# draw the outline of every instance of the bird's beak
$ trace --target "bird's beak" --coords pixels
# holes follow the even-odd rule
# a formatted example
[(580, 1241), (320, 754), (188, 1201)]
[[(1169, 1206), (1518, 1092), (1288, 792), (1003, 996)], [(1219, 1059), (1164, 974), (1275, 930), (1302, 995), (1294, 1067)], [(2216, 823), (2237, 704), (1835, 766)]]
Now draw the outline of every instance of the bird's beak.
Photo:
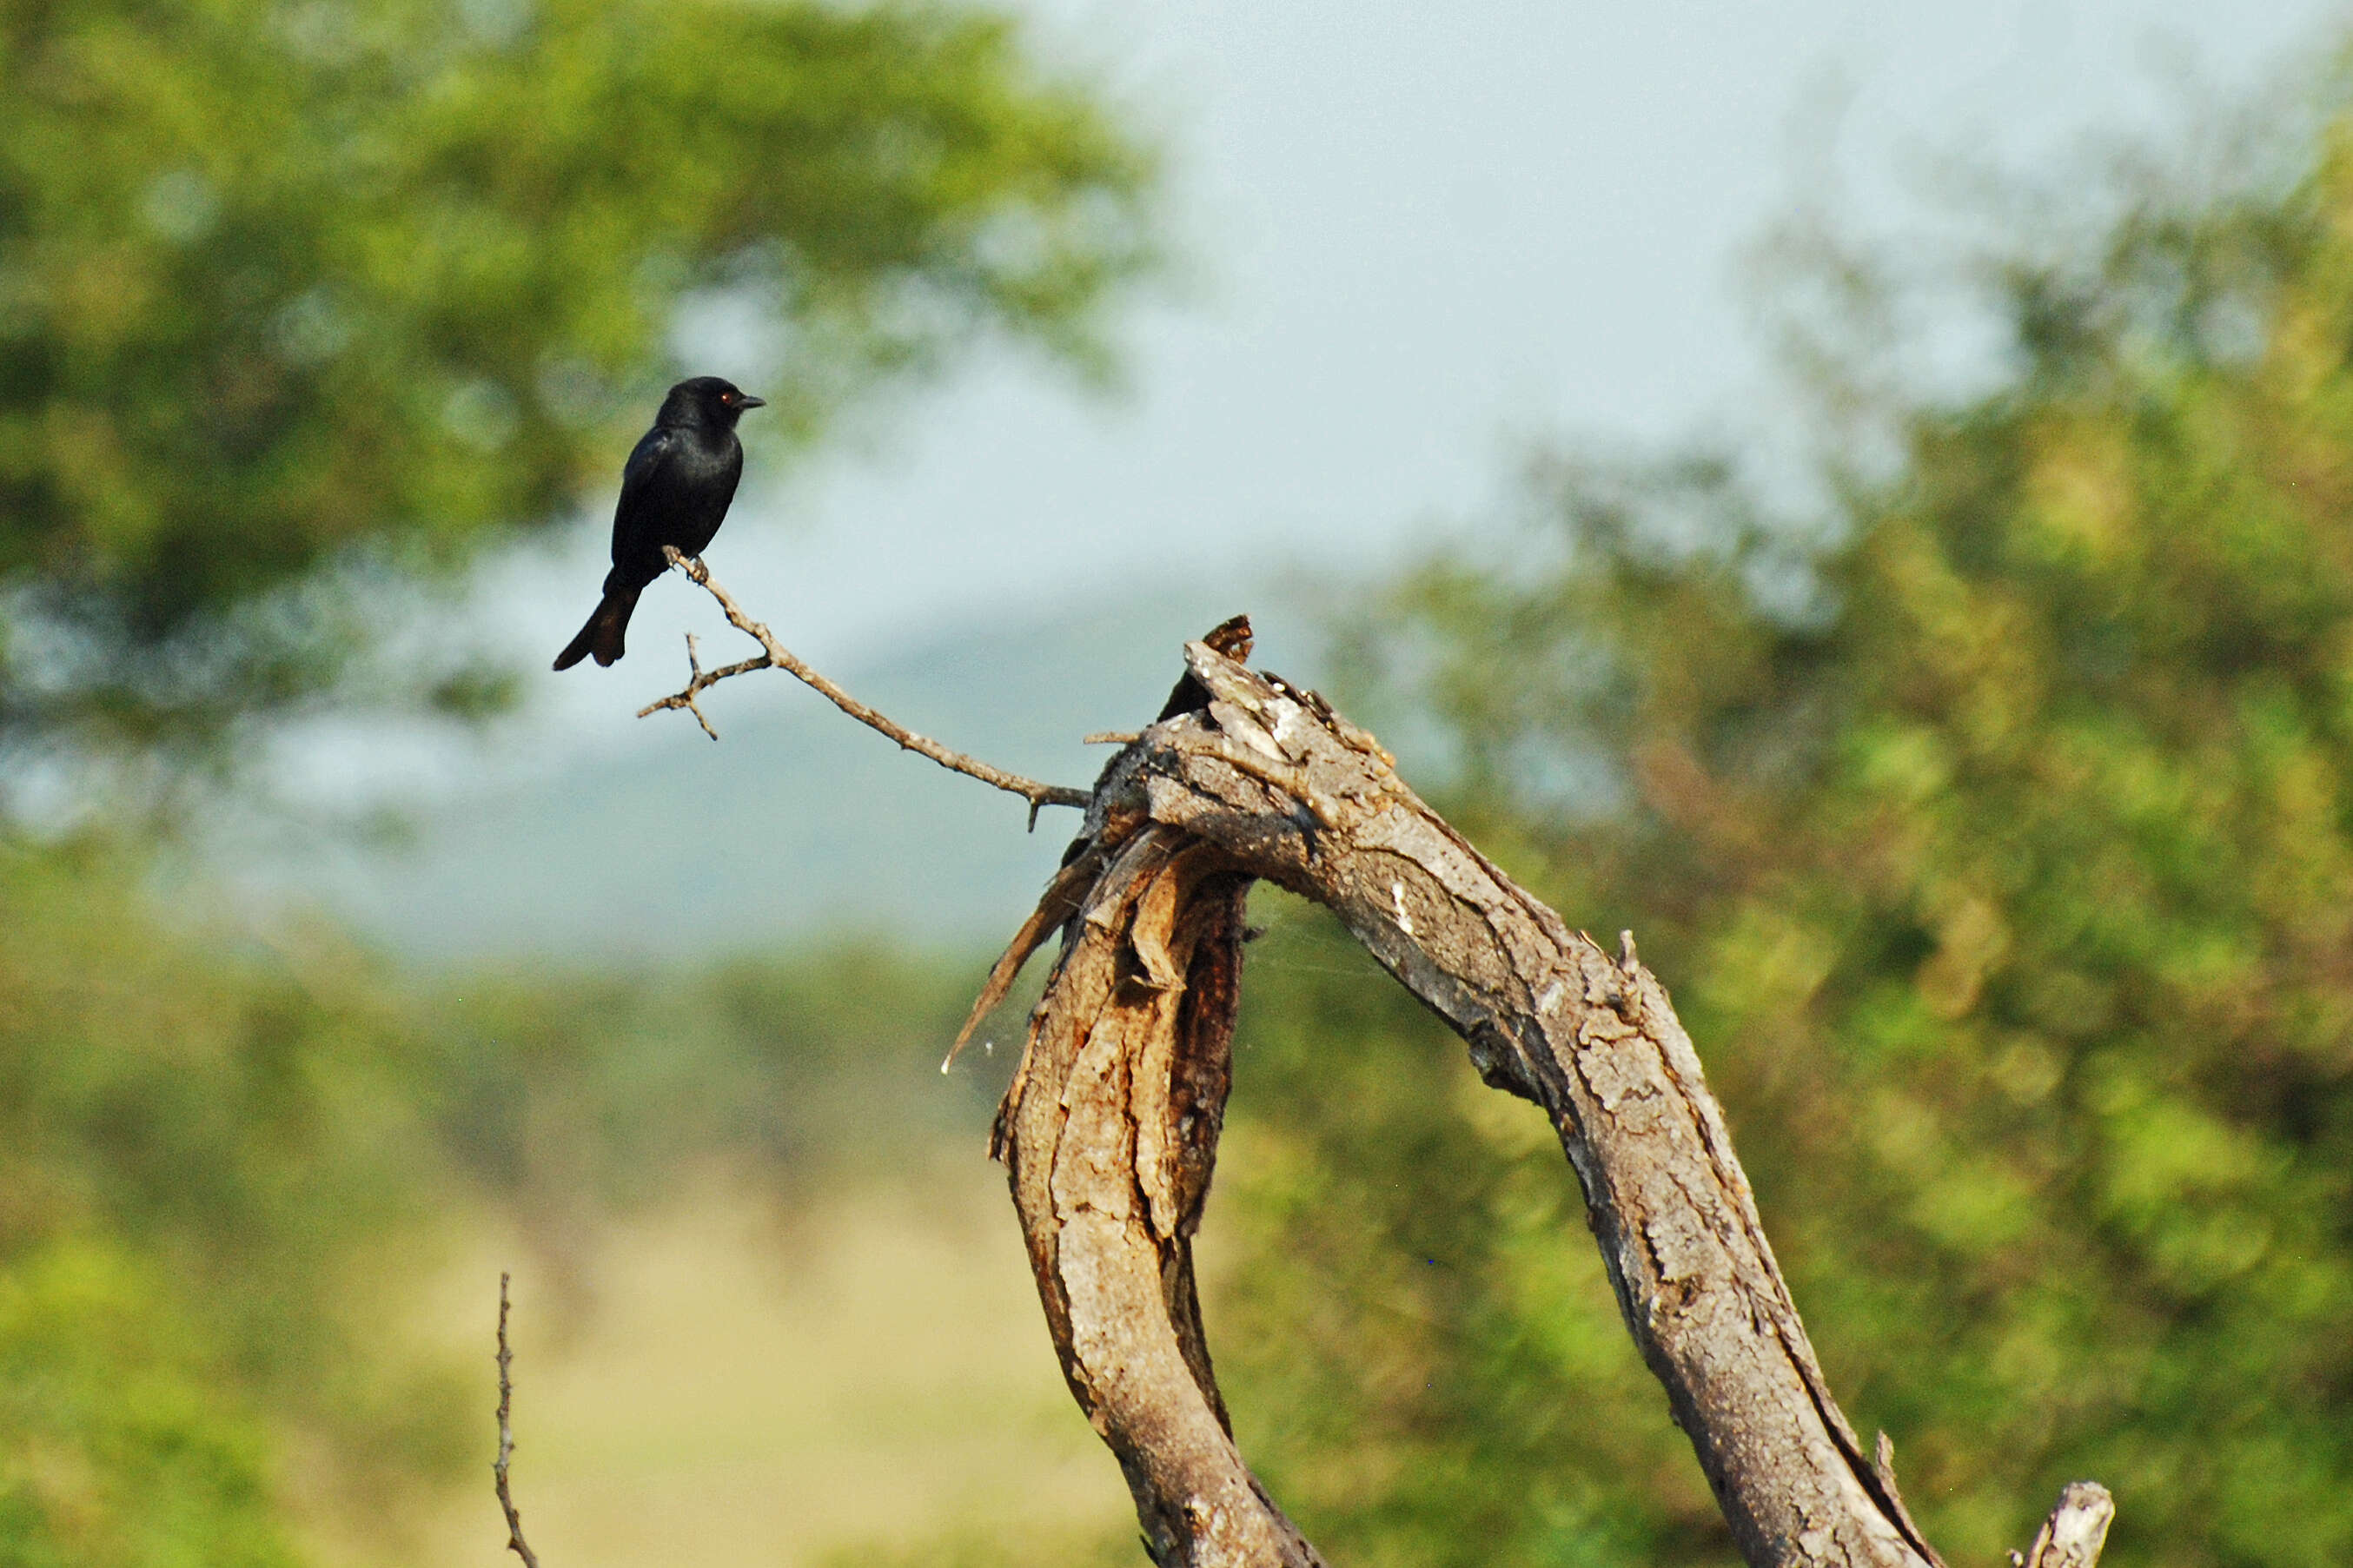
[(741, 395), (738, 405), (740, 411), (765, 406), (766, 400), (754, 395), (746, 394)]

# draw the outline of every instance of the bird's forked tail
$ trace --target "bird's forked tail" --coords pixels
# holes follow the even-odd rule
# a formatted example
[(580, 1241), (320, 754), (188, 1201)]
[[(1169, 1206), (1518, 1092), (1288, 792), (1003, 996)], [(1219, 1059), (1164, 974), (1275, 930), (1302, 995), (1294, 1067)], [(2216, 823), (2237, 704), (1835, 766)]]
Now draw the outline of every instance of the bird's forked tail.
[(554, 659), (553, 668), (561, 672), (592, 654), (599, 666), (610, 666), (623, 657), (625, 650), (625, 633), (641, 589), (608, 584), (605, 596), (575, 637)]

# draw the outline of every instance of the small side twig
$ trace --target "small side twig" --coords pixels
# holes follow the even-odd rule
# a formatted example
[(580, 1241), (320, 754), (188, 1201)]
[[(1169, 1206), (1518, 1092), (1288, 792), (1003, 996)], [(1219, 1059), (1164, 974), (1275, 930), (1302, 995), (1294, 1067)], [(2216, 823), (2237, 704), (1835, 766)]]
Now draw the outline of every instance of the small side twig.
[(733, 626), (759, 643), (762, 654), (716, 669), (702, 670), (693, 641), (690, 637), (690, 681), (681, 690), (648, 705), (638, 713), (640, 719), (664, 710), (683, 709), (691, 712), (714, 741), (717, 734), (697, 704), (700, 694), (722, 680), (761, 668), (778, 668), (812, 688), (849, 716), (884, 735), (902, 748), (918, 753), (946, 768), (1020, 796), (1029, 803), (1029, 826), (1034, 828), (1039, 809), (1049, 805), (1086, 808), (1092, 796), (1086, 791), (1047, 784), (996, 768), (911, 731), (855, 699), (785, 647), (765, 625), (749, 617), (699, 559), (687, 557), (673, 547), (664, 548), (669, 560), (713, 597)]
[[(703, 673), (699, 662), (699, 642), (696, 634), (688, 631), (685, 636), (691, 680), (683, 694), (683, 706), (691, 712), (708, 737), (716, 742), (719, 738), (714, 728), (699, 705), (697, 699), (699, 685), (703, 682)], [(647, 716), (643, 711), (638, 717)]]
[(510, 1531), (508, 1548), (519, 1555), (526, 1568), (539, 1568), (538, 1560), (524, 1540), (519, 1512), (512, 1499), (509, 1481), (509, 1467), (514, 1446), (510, 1421), (512, 1393), (511, 1365), (512, 1356), (508, 1334), (510, 1275), (502, 1271), (501, 1278), (497, 1339), (500, 1400), (497, 1407), (498, 1447), (493, 1466), (494, 1489)]

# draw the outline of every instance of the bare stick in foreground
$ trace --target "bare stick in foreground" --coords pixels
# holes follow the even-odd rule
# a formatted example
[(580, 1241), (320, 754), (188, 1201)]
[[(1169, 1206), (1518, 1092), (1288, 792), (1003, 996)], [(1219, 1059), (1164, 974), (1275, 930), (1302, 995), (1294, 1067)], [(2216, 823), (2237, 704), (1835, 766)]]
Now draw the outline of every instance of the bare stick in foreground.
[(1034, 827), (1039, 809), (1049, 804), (1083, 808), (1091, 798), (1085, 791), (1047, 784), (997, 769), (909, 730), (857, 700), (785, 647), (764, 623), (751, 619), (699, 559), (685, 557), (675, 547), (664, 547), (670, 561), (714, 598), (732, 626), (757, 642), (763, 652), (744, 660), (707, 671), (701, 667), (695, 640), (689, 637), (690, 682), (678, 692), (649, 704), (638, 712), (640, 719), (664, 710), (681, 709), (691, 712), (707, 734), (716, 742), (717, 733), (698, 704), (700, 694), (723, 679), (765, 668), (778, 668), (807, 684), (850, 717), (891, 739), (901, 747), (926, 757), (943, 766), (1024, 798), (1029, 803), (1029, 825)]
[(538, 1568), (538, 1560), (523, 1538), (519, 1512), (512, 1499), (509, 1482), (509, 1468), (514, 1445), (510, 1422), (512, 1393), (511, 1365), (512, 1356), (508, 1335), (509, 1302), (509, 1275), (502, 1271), (501, 1279), (496, 1361), (499, 1372), (499, 1402), (497, 1409), (498, 1447), (493, 1466), (494, 1488), (510, 1531), (508, 1547), (519, 1555), (526, 1568)]
[[(1241, 900), (1261, 877), (1329, 907), (1379, 962), (1461, 1035), (1484, 1081), (1544, 1108), (1580, 1182), (1625, 1323), (1689, 1436), (1745, 1559), (1756, 1567), (1930, 1568), (1939, 1561), (1897, 1495), (1885, 1438), (1867, 1451), (1834, 1401), (1768, 1244), (1721, 1112), (1665, 992), (1625, 936), (1609, 954), (1513, 882), (1406, 787), (1380, 746), (1323, 703), (1197, 642), (1186, 650), (1190, 677), (1162, 717), (1105, 770), (1071, 855), (990, 979), (972, 1022), (1002, 994), (1023, 959), (1059, 931), (1063, 943), (997, 1121), (992, 1149), (1006, 1163), (1055, 1347), (1074, 1395), (1120, 1461), (1155, 1559), (1164, 1568), (1306, 1567), (1321, 1561), (1241, 1461), (1214, 1380), (1194, 1289), (1189, 1245), (1209, 1183), (1228, 1084), (1228, 1049), (1238, 990)], [(2036, 1547), (2039, 1568), (2092, 1568), (2105, 1522), (2073, 1557)]]

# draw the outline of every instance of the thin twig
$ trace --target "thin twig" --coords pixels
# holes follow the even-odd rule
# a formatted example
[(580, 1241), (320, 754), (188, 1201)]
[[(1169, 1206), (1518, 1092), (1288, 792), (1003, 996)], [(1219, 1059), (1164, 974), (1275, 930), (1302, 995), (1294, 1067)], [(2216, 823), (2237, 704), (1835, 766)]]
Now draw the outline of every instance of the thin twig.
[(538, 1560), (523, 1538), (519, 1512), (511, 1497), (508, 1470), (514, 1446), (510, 1421), (512, 1393), (511, 1365), (512, 1356), (508, 1335), (509, 1300), (509, 1275), (502, 1271), (501, 1278), (498, 1330), (499, 1402), (497, 1415), (499, 1443), (493, 1468), (495, 1491), (510, 1530), (509, 1548), (519, 1555), (526, 1568), (539, 1568)]
[(670, 708), (691, 711), (714, 741), (717, 735), (697, 703), (700, 693), (723, 679), (761, 668), (778, 668), (812, 688), (849, 716), (885, 735), (903, 749), (913, 751), (945, 767), (1027, 799), (1032, 829), (1039, 808), (1050, 804), (1084, 808), (1092, 798), (1086, 791), (1046, 784), (993, 767), (911, 731), (860, 701), (784, 647), (765, 626), (749, 617), (699, 559), (687, 557), (671, 546), (664, 549), (669, 560), (715, 599), (732, 626), (760, 643), (764, 654), (715, 669), (702, 670), (691, 637), (689, 643), (691, 679), (685, 688), (638, 710), (640, 719)]
[(687, 691), (684, 706), (691, 711), (706, 735), (715, 742), (719, 738), (715, 730), (695, 700), (695, 688), (691, 681), (700, 681), (702, 673), (699, 661), (699, 642), (696, 634), (688, 631), (685, 636), (691, 680)]

